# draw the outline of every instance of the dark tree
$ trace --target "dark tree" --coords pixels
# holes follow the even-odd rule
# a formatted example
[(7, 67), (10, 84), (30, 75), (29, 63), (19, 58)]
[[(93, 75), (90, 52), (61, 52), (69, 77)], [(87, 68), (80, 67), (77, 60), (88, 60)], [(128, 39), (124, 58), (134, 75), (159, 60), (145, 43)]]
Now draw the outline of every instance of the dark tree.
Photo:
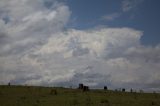
[(107, 86), (104, 86), (104, 90), (108, 90)]
[(87, 86), (83, 86), (83, 91), (89, 91), (89, 87)]
[(11, 85), (9, 81), (8, 86), (10, 86)]
[(125, 92), (125, 88), (122, 88), (122, 92)]
[(83, 89), (84, 85), (81, 83), (80, 83), (78, 88), (81, 89)]
[(131, 94), (133, 91), (132, 87), (130, 90)]

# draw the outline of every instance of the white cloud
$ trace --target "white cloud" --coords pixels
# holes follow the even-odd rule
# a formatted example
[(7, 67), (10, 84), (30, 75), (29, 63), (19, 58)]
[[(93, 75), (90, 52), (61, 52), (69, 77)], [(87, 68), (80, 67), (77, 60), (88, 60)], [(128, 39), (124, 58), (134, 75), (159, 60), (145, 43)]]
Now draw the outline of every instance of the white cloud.
[(121, 14), (119, 13), (111, 13), (113, 14), (106, 15), (102, 17), (102, 20), (111, 21), (119, 17), (120, 17)]
[[(157, 84), (160, 80), (159, 76), (160, 62), (160, 46), (150, 47), (141, 45), (140, 40), (144, 32), (130, 28), (104, 28), (85, 30), (67, 29), (63, 30), (68, 21), (71, 13), (67, 5), (63, 4), (57, 2), (53, 4), (52, 8), (46, 8), (43, 2), (39, 0), (17, 0), (13, 1), (9, 0), (0, 0), (0, 8), (1, 12), (0, 19), (0, 77), (0, 83), (6, 83), (10, 82), (18, 84), (52, 85), (76, 85), (79, 83), (84, 83), (93, 86), (101, 87), (105, 84), (109, 85), (111, 87), (130, 87), (137, 88), (139, 87), (147, 89), (157, 89)], [(3, 17), (9, 17), (9, 21), (4, 20)]]
[(137, 31), (133, 29), (127, 28), (103, 28), (105, 29), (91, 30), (86, 31), (74, 30), (70, 30), (66, 32), (57, 33), (57, 35), (52, 35), (54, 36), (50, 38), (48, 43), (42, 47), (39, 51), (42, 54), (53, 54), (58, 52), (63, 53), (65, 53), (62, 55), (65, 55), (69, 53), (71, 53), (73, 54), (69, 56), (71, 56), (76, 52), (78, 52), (80, 55), (86, 52), (86, 54), (90, 54), (99, 57), (106, 56), (110, 54), (113, 54), (112, 51), (119, 51), (119, 52), (130, 47), (139, 45), (139, 40), (142, 34), (142, 32), (141, 31)]
[[(8, 37), (7, 40), (9, 40), (7, 44), (2, 47), (1, 54), (5, 54), (5, 53), (10, 51), (10, 53), (15, 50), (10, 50), (12, 49), (19, 48), (19, 50), (25, 48), (25, 50), (28, 46), (28, 48), (38, 45), (36, 44), (41, 44), (45, 43), (50, 35), (56, 32), (58, 32), (62, 29), (63, 29), (66, 24), (67, 23), (71, 13), (66, 5), (56, 3), (56, 5), (54, 5), (54, 9), (50, 9), (46, 8), (41, 0), (33, 0), (35, 1), (29, 0), (14, 0), (16, 1), (8, 0), (1, 0), (0, 3), (1, 16), (0, 17), (0, 23), (3, 24), (3, 33)], [(9, 17), (9, 21), (5, 25), (5, 20), (3, 20), (3, 17)]]

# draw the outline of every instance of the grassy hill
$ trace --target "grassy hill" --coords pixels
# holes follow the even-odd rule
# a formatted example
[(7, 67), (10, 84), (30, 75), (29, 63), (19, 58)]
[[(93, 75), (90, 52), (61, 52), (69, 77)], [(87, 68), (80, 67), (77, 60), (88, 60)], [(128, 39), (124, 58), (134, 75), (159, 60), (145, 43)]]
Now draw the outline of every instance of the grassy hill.
[(146, 93), (137, 93), (117, 92), (111, 91), (97, 90), (92, 90), (85, 92), (82, 91), (77, 89), (55, 88), (47, 87), (41, 87), (23, 86), (0, 86), (0, 106), (160, 106), (160, 94)]

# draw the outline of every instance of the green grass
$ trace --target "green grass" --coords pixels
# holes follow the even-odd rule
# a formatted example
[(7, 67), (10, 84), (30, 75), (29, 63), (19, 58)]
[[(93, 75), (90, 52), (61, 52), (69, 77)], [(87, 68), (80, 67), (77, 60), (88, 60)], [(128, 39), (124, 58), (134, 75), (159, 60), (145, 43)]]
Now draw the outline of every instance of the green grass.
[(87, 92), (84, 92), (80, 90), (76, 89), (55, 88), (43, 87), (37, 87), (17, 86), (0, 86), (0, 106), (160, 106), (160, 94), (146, 93), (137, 93), (117, 92), (112, 91), (96, 90), (91, 90)]

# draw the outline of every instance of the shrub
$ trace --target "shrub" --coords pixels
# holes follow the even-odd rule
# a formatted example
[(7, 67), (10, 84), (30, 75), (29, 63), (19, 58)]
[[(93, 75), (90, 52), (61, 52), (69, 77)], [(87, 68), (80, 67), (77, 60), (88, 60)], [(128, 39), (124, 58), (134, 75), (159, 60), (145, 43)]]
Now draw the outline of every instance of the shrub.
[(57, 95), (57, 90), (52, 89), (50, 92), (51, 95), (54, 95), (52, 94)]
[(100, 101), (102, 102), (100, 103), (108, 103), (110, 102), (106, 99), (104, 99)]

